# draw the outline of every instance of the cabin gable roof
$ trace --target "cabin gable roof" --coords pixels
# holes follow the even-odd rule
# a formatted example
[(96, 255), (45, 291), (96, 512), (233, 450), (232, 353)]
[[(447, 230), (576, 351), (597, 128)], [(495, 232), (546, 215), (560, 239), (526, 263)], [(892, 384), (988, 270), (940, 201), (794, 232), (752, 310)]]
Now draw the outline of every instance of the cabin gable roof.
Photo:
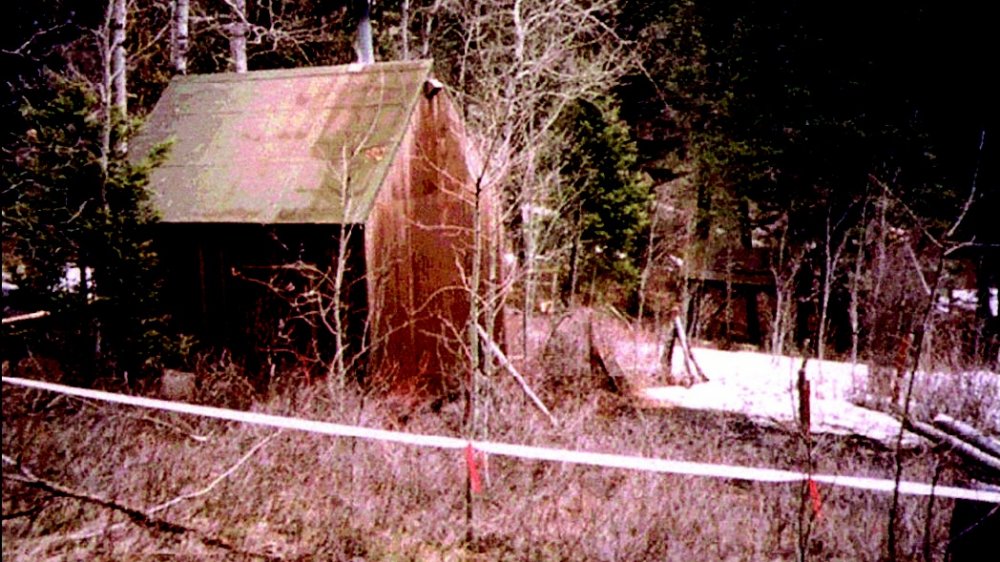
[(402, 139), (431, 70), (430, 60), (373, 64), (261, 71), (238, 74), (196, 75), (175, 78), (166, 89), (140, 134), (132, 141), (132, 155), (143, 156), (158, 143), (171, 142), (167, 160), (153, 171), (149, 180), (154, 204), (165, 223), (315, 223), (336, 224), (365, 222)]

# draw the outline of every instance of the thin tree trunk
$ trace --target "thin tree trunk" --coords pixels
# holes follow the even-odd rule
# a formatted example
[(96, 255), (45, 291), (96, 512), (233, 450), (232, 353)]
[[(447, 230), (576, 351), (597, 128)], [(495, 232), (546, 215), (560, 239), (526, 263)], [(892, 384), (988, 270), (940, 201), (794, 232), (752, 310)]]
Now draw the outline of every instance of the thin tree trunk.
[(175, 71), (179, 74), (183, 75), (187, 74), (187, 57), (189, 37), (189, 28), (190, 0), (176, 0), (175, 4), (174, 21), (174, 37), (172, 59), (174, 65)]
[(355, 48), (358, 58), (357, 62), (361, 64), (374, 64), (373, 41), (370, 16), (370, 0), (356, 0), (357, 4), (358, 16), (357, 36), (355, 42)]
[(866, 191), (866, 198), (863, 205), (860, 221), (861, 229), (860, 238), (857, 245), (857, 254), (855, 258), (854, 271), (849, 283), (849, 297), (848, 312), (851, 329), (851, 360), (852, 370), (857, 364), (860, 345), (860, 314), (859, 310), (860, 304), (861, 277), (870, 230), (868, 215), (869, 199)]
[(826, 215), (824, 249), (824, 260), (821, 284), (821, 297), (819, 317), (819, 323), (817, 329), (817, 338), (816, 357), (821, 362), (825, 359), (826, 330), (828, 307), (831, 294), (832, 286), (833, 267), (835, 264), (831, 251), (832, 238), (831, 227), (831, 218), (828, 210)]
[[(536, 265), (537, 241), (534, 212), (535, 206), (532, 193), (522, 187), (521, 204), (521, 229), (524, 253), (523, 288), (522, 345), (527, 359), (527, 349), (528, 327), (531, 322), (537, 289), (537, 274)], [(533, 185), (534, 179), (534, 154), (532, 151), (529, 155), (524, 181), (521, 186)]]
[[(440, 0), (436, 0), (428, 11), (424, 11), (422, 16), (421, 37), (421, 49), (420, 56), (425, 59), (430, 57), (431, 50), (430, 45), (435, 23), (435, 17), (440, 4)], [(461, 80), (458, 84), (461, 85)]]
[(899, 483), (902, 477), (903, 465), (902, 445), (903, 441), (904, 429), (910, 425), (910, 410), (912, 403), (914, 384), (925, 342), (924, 337), (930, 327), (934, 308), (934, 297), (940, 285), (947, 251), (942, 250), (937, 260), (937, 264), (933, 279), (933, 288), (927, 298), (920, 325), (915, 337), (915, 341), (908, 356), (904, 358), (904, 368), (909, 360), (909, 377), (903, 398), (902, 424), (896, 440), (894, 457), (895, 461), (894, 480), (896, 484), (893, 490), (892, 500), (889, 511), (887, 535), (887, 553), (890, 560), (898, 560), (898, 543), (897, 528), (899, 516)]
[[(344, 316), (344, 303), (349, 301), (349, 297), (344, 290), (345, 273), (347, 268), (350, 249), (349, 240), (352, 233), (352, 227), (348, 224), (344, 224), (338, 231), (337, 248), (337, 257), (335, 261), (332, 313), (333, 311), (334, 335), (336, 349), (332, 364), (332, 373), (339, 386), (338, 390), (342, 392), (347, 380), (347, 372), (345, 359), (346, 349), (346, 340)], [(345, 149), (342, 158), (341, 178), (345, 178), (342, 182), (340, 188), (340, 204), (345, 216), (349, 214), (353, 202), (350, 198), (351, 188), (349, 184), (349, 170), (353, 157), (357, 154), (348, 154)]]
[[(126, 57), (124, 44), (126, 35), (126, 0), (114, 0), (112, 19), (111, 56), (112, 68), (112, 80), (114, 119), (120, 126), (125, 124), (127, 117)], [(123, 135), (118, 135), (115, 145), (115, 153), (124, 154), (127, 150), (127, 145)]]
[(409, 4), (409, 0), (402, 0), (401, 9), (401, 22), (400, 26), (402, 50), (401, 51), (401, 56), (402, 60), (409, 60), (409, 25), (410, 21)]
[[(113, 125), (113, 104), (112, 87), (113, 81), (112, 60), (112, 47), (110, 35), (112, 5), (109, 4), (106, 14), (105, 25), (102, 30), (101, 45), (102, 69), (102, 80), (100, 92), (103, 115), (100, 140), (100, 146), (99, 165), (103, 175), (106, 176), (108, 171), (111, 149), (111, 141)], [(102, 185), (100, 193), (101, 203), (105, 205), (107, 200), (105, 190)]]
[(829, 316), (829, 306), (837, 271), (847, 240), (846, 233), (838, 243), (834, 244), (834, 233), (846, 218), (846, 214), (839, 219), (836, 224), (831, 224), (831, 218), (828, 209), (826, 219), (824, 249), (824, 268), (821, 289), (821, 300), (820, 317), (817, 338), (817, 357), (820, 361), (824, 360)]
[(792, 283), (799, 266), (798, 259), (789, 262), (786, 275), (787, 230), (783, 229), (781, 235), (776, 255), (772, 256), (771, 272), (774, 277), (775, 295), (774, 315), (771, 320), (770, 333), (771, 337), (770, 346), (770, 352), (775, 355), (782, 355), (786, 336), (787, 326), (791, 311), (787, 310), (792, 299), (791, 291)]
[(569, 305), (575, 298), (578, 284), (580, 255), (582, 240), (582, 211), (577, 204), (574, 226), (575, 232), (571, 247), (569, 263), (569, 270), (567, 278), (562, 288), (562, 299), (564, 304)]
[[(670, 321), (666, 329), (666, 333), (660, 357), (660, 368), (663, 375), (663, 381), (669, 385), (673, 379), (672, 374), (672, 354), (679, 335), (674, 322)], [(679, 310), (675, 312), (674, 316), (678, 317), (683, 314), (684, 307), (682, 305)]]
[(649, 228), (649, 233), (645, 255), (645, 262), (640, 277), (640, 282), (638, 298), (638, 319), (641, 324), (645, 313), (646, 294), (654, 262), (654, 245), (656, 242), (655, 234), (658, 223), (658, 205), (654, 204), (652, 207), (652, 217)]
[(233, 63), (233, 68), (236, 73), (246, 73), (248, 68), (246, 47), (247, 43), (247, 19), (246, 0), (235, 0), (233, 5), (235, 20), (226, 27), (229, 34), (231, 56)]

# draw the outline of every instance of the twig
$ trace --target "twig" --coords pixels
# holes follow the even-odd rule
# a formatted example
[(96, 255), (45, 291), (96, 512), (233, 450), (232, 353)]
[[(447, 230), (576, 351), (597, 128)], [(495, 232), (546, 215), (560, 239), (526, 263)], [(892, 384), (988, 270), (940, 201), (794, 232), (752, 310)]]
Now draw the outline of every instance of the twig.
[(945, 239), (951, 239), (955, 234), (967, 215), (969, 211), (976, 199), (977, 191), (977, 185), (983, 149), (985, 142), (986, 130), (984, 126), (981, 131), (978, 148), (976, 165), (974, 170), (969, 194), (962, 207), (959, 215), (945, 235)]
[(4, 325), (24, 321), (37, 319), (45, 317), (51, 314), (47, 311), (43, 310), (9, 317), (0, 320), (0, 324)]
[(239, 460), (226, 470), (221, 473), (206, 486), (199, 490), (181, 495), (166, 502), (162, 503), (147, 510), (147, 514), (154, 514), (173, 506), (181, 502), (199, 497), (208, 493), (216, 486), (236, 471), (259, 450), (267, 444), (275, 437), (282, 433), (283, 430), (279, 429), (266, 437), (249, 449)]
[(142, 416), (127, 416), (133, 418), (167, 428), (183, 435), (197, 442), (203, 443), (209, 440), (208, 436), (198, 435), (174, 424), (146, 415)]

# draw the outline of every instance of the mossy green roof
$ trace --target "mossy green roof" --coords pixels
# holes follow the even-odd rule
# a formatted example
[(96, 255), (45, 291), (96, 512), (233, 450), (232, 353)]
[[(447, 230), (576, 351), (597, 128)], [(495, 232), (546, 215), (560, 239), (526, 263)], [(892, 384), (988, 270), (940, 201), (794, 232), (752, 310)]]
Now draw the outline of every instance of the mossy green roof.
[(151, 173), (150, 184), (154, 204), (164, 222), (309, 223), (364, 223), (391, 164), (431, 69), (431, 61), (415, 61), (226, 74), (177, 77), (171, 82), (129, 150), (139, 158), (160, 142), (171, 141), (168, 159)]

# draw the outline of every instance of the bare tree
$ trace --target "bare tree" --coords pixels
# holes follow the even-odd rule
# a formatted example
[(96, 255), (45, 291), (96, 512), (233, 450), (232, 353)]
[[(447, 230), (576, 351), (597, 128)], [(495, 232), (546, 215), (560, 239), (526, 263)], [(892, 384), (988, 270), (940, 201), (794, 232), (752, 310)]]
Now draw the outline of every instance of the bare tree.
[(433, 40), (441, 22), (450, 22), (440, 30), (444, 38), (459, 40), (461, 47), (458, 57), (445, 55), (445, 61), (453, 69), (449, 81), (457, 87), (464, 114), (482, 157), (476, 181), (488, 185), (488, 191), (504, 194), (501, 224), (516, 225), (521, 258), (519, 271), (523, 282), (525, 316), (530, 315), (536, 292), (539, 261), (559, 255), (561, 242), (551, 217), (568, 213), (570, 201), (568, 187), (558, 181), (558, 158), (552, 158), (563, 150), (555, 126), (565, 107), (579, 100), (592, 99), (608, 92), (634, 63), (626, 47), (609, 25), (616, 8), (610, 1), (587, 2), (552, 0), (529, 3), (513, 0), (498, 3), (479, 0), (442, 0), (423, 10), (424, 38)]
[(806, 249), (790, 247), (787, 228), (788, 218), (786, 214), (780, 221), (777, 247), (772, 257), (771, 269), (775, 282), (775, 304), (770, 329), (770, 352), (779, 355), (784, 353), (794, 310), (795, 288), (795, 281), (805, 258)]
[[(488, 341), (497, 337), (493, 330), (511, 283), (502, 276), (498, 252), (492, 251), (501, 244), (500, 227), (516, 225), (521, 255), (519, 272), (525, 297), (523, 304), (525, 323), (532, 310), (539, 261), (558, 252), (546, 239), (552, 215), (566, 211), (567, 201), (565, 187), (558, 180), (557, 154), (562, 151), (555, 125), (566, 107), (577, 101), (595, 98), (610, 91), (632, 64), (627, 47), (616, 37), (610, 24), (616, 5), (611, 1), (544, 0), (539, 2), (468, 0), (437, 0), (417, 11), (422, 25), (423, 56), (434, 54), (449, 73), (443, 76), (454, 88), (479, 159), (474, 162), (475, 216), (471, 234), (475, 242), (471, 264), (467, 266), (464, 284), (472, 299), (468, 326), (459, 328), (472, 369), (467, 392), (469, 398), (465, 433), (476, 440), (488, 436), (495, 365), (494, 356), (482, 353)], [(473, 515), (470, 495), (468, 517)], [(476, 328), (481, 321), (486, 334)], [(458, 43), (458, 49), (444, 47)]]
[[(887, 557), (892, 560), (898, 559), (898, 529), (900, 496), (899, 485), (902, 475), (904, 462), (902, 448), (904, 432), (910, 424), (916, 378), (921, 365), (921, 359), (933, 328), (934, 314), (937, 307), (938, 292), (945, 276), (945, 263), (949, 256), (968, 245), (967, 241), (958, 240), (959, 229), (977, 200), (977, 187), (978, 167), (973, 176), (968, 195), (947, 230), (939, 234), (933, 233), (923, 222), (918, 214), (912, 211), (902, 199), (895, 199), (907, 212), (917, 228), (931, 245), (933, 255), (930, 282), (923, 281), (926, 296), (921, 314), (915, 326), (914, 344), (908, 348), (908, 352), (902, 359), (901, 371), (908, 375), (902, 397), (902, 421), (895, 445), (895, 467), (894, 478), (896, 483), (889, 512), (888, 523)], [(891, 187), (873, 176), (872, 180), (880, 184), (885, 193), (892, 193)], [(921, 264), (917, 263), (915, 268), (920, 269)], [(980, 141), (979, 150), (983, 149)]]
[(827, 333), (829, 322), (828, 318), (830, 301), (834, 288), (837, 283), (838, 272), (845, 249), (849, 239), (849, 234), (842, 229), (844, 223), (848, 218), (848, 212), (844, 212), (835, 222), (831, 216), (832, 211), (828, 208), (825, 217), (824, 227), (822, 272), (820, 287), (820, 300), (819, 321), (817, 329), (816, 356), (821, 362), (825, 357)]

